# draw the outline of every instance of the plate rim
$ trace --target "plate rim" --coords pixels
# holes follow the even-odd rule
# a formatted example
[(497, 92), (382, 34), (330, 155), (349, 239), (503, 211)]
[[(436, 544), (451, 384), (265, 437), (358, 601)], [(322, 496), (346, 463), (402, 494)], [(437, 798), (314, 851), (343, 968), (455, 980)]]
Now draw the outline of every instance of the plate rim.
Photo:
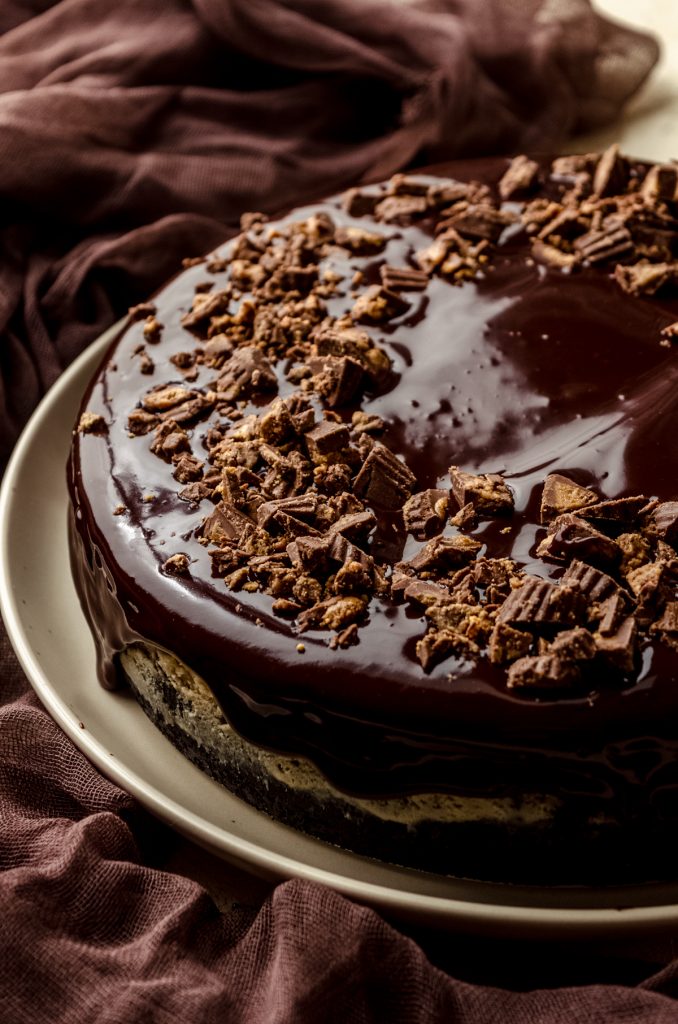
[(27, 458), (40, 433), (44, 420), (82, 374), (90, 375), (125, 320), (114, 324), (92, 343), (67, 368), (37, 406), (13, 450), (0, 489), (0, 609), (12, 647), (30, 683), (47, 711), (78, 749), (110, 780), (137, 799), (145, 808), (196, 843), (250, 871), (276, 878), (300, 877), (330, 887), (356, 901), (369, 904), (389, 916), (467, 932), (515, 935), (517, 931), (526, 937), (564, 939), (658, 931), (678, 924), (678, 889), (675, 903), (596, 907), (534, 906), (497, 902), (482, 902), (409, 891), (343, 875), (275, 852), (212, 823), (166, 795), (107, 750), (106, 744), (83, 725), (41, 667), (24, 624), (12, 579), (9, 552), (14, 499)]

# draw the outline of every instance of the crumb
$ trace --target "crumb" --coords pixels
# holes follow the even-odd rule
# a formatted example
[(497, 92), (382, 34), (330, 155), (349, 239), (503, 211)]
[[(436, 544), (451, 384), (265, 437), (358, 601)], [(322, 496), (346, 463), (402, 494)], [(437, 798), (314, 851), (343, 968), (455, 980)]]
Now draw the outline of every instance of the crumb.
[(77, 432), (84, 434), (103, 434), (107, 433), (107, 426), (103, 416), (94, 413), (90, 411), (84, 411), (81, 416), (78, 423)]

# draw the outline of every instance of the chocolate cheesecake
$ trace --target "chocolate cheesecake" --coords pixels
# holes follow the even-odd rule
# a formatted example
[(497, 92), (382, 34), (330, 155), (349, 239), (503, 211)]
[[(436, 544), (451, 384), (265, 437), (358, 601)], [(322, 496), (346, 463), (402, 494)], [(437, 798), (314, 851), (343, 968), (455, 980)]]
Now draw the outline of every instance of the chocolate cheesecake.
[(431, 871), (501, 881), (593, 884), (673, 878), (678, 872), (678, 362), (678, 170), (625, 159), (614, 146), (603, 155), (465, 162), (356, 189), (272, 221), (246, 214), (240, 235), (204, 260), (192, 261), (151, 302), (135, 308), (85, 394), (69, 463), (72, 564), (77, 587), (95, 638), (101, 683), (130, 686), (144, 709), (176, 746), (229, 789), (276, 819), (358, 853)]

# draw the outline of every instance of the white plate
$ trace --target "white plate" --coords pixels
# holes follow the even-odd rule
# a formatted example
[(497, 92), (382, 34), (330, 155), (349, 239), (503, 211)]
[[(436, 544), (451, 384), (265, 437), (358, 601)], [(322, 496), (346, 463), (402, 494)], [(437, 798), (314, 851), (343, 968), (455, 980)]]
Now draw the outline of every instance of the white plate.
[(269, 878), (301, 877), (328, 885), (357, 900), (376, 906), (388, 916), (425, 924), (484, 934), (556, 938), (630, 935), (669, 929), (678, 924), (678, 885), (599, 890), (554, 890), (475, 883), (386, 866), (342, 851), (279, 825), (235, 798), (189, 763), (155, 728), (128, 694), (106, 692), (96, 682), (94, 646), (70, 576), (66, 535), (67, 500), (65, 467), (71, 432), (82, 393), (115, 329), (96, 342), (69, 368), (39, 406), (16, 447), (0, 493), (0, 605), (11, 641), (35, 690), (57, 723), (102, 772), (169, 824), (214, 853)]

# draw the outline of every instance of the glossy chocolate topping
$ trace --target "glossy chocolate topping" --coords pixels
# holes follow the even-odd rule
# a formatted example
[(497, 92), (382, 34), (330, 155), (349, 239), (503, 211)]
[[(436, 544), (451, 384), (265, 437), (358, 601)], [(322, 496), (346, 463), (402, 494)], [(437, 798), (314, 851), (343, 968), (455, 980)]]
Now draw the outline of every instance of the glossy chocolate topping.
[[(604, 793), (630, 771), (669, 779), (673, 732), (678, 710), (678, 655), (662, 642), (646, 642), (638, 677), (584, 693), (526, 696), (506, 688), (506, 673), (482, 658), (474, 665), (444, 661), (425, 674), (414, 649), (426, 626), (422, 610), (375, 595), (355, 647), (330, 649), (328, 633), (310, 629), (300, 638), (294, 624), (273, 614), (269, 595), (229, 591), (222, 579), (213, 579), (208, 552), (195, 535), (208, 510), (179, 500), (171, 467), (150, 452), (148, 438), (129, 436), (126, 418), (150, 383), (182, 383), (181, 374), (166, 360), (194, 344), (180, 320), (192, 305), (196, 285), (210, 278), (218, 290), (229, 276), (198, 265), (180, 274), (155, 300), (163, 338), (150, 352), (156, 365), (152, 378), (143, 374), (135, 350), (144, 341), (142, 323), (129, 325), (104, 361), (82, 404), (105, 419), (107, 434), (75, 434), (69, 477), (75, 517), (74, 563), (80, 590), (96, 635), (102, 678), (111, 685), (115, 652), (140, 637), (172, 651), (209, 683), (233, 725), (246, 737), (276, 749), (308, 754), (340, 784), (361, 792), (458, 784), (483, 788), (483, 759), (506, 760), (505, 782), (530, 784), (534, 766), (522, 754), (538, 752), (545, 778), (572, 791)], [(457, 286), (433, 276), (424, 292), (408, 292), (409, 310), (385, 324), (369, 326), (369, 334), (391, 356), (392, 372), (381, 392), (366, 397), (360, 407), (385, 419), (384, 443), (417, 475), (417, 489), (450, 486), (449, 465), (504, 475), (516, 498), (512, 518), (484, 520), (474, 533), (492, 557), (510, 556), (530, 573), (559, 577), (563, 569), (537, 558), (534, 550), (546, 531), (539, 524), (539, 500), (545, 475), (558, 471), (606, 497), (641, 494), (667, 500), (678, 496), (678, 363), (673, 348), (660, 345), (661, 330), (678, 319), (678, 300), (628, 295), (613, 280), (610, 266), (582, 266), (573, 274), (535, 262), (522, 225), (507, 226), (484, 274)], [(430, 223), (379, 225), (390, 240), (382, 254), (366, 258), (335, 248), (325, 260), (346, 282), (326, 304), (335, 317), (351, 308), (350, 282), (357, 269), (376, 282), (381, 263), (405, 267), (430, 241)], [(392, 564), (419, 548), (395, 516), (382, 516), (371, 546)], [(489, 161), (442, 168), (440, 174), (496, 182), (507, 162)], [(366, 225), (332, 200), (291, 214), (296, 220), (322, 209), (339, 225)], [(177, 577), (162, 571), (166, 558), (180, 551), (190, 556), (190, 573)], [(203, 366), (191, 388), (207, 388), (215, 373)], [(281, 361), (276, 367), (281, 397), (292, 392)], [(196, 452), (209, 422), (191, 428)]]

